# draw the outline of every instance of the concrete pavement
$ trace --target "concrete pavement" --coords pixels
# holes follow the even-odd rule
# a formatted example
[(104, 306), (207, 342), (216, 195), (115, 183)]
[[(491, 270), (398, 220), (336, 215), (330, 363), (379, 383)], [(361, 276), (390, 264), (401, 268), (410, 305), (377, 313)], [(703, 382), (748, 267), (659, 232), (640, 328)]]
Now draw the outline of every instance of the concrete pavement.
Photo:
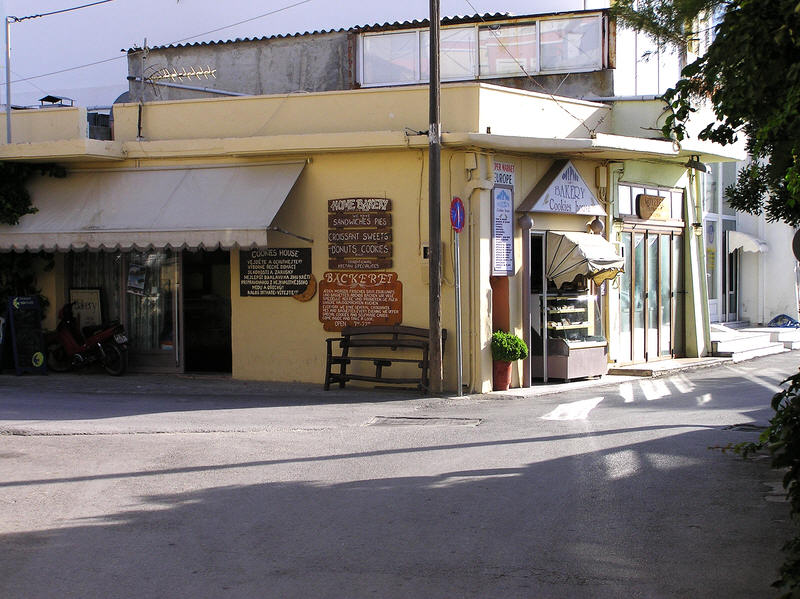
[(423, 398), (411, 393), (338, 390), (325, 393), (320, 386), (272, 385), (208, 378), (83, 375), (32, 377), (0, 376), (0, 597), (518, 597), (553, 598), (768, 597), (789, 525), (778, 474), (762, 459), (747, 461), (709, 448), (752, 438), (770, 416), (769, 400), (782, 378), (796, 371), (798, 359), (792, 353), (709, 369), (572, 386), (558, 394), (517, 391), (459, 398)]

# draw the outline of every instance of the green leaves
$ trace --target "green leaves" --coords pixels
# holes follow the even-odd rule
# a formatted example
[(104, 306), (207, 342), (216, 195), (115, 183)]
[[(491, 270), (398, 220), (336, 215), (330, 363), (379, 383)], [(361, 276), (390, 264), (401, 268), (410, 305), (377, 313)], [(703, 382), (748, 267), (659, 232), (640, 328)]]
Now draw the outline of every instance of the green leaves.
[(513, 334), (500, 331), (495, 331), (492, 336), (491, 343), (491, 347), (493, 360), (509, 362), (528, 357), (528, 349), (523, 340)]
[(800, 170), (797, 158), (800, 154), (800, 51), (800, 13), (797, 0), (772, 0), (766, 4), (761, 0), (642, 0), (635, 11), (633, 0), (625, 0), (616, 4), (612, 11), (626, 25), (649, 33), (658, 40), (691, 45), (712, 26), (706, 17), (715, 9), (725, 8), (721, 21), (715, 30), (716, 36), (705, 55), (684, 68), (681, 79), (663, 97), (669, 109), (662, 131), (665, 137), (681, 141), (687, 138), (687, 121), (700, 103), (710, 103), (718, 120), (705, 126), (698, 138), (726, 145), (745, 137), (756, 169), (756, 176), (739, 180), (727, 199), (735, 209), (752, 213), (764, 213), (769, 221), (782, 220), (793, 226), (800, 226)]
[(5, 162), (0, 164), (0, 224), (16, 225), (22, 216), (36, 212), (36, 208), (32, 206), (29, 193), (26, 188), (27, 181), (37, 173), (58, 177), (66, 176), (65, 168), (52, 164), (36, 164)]

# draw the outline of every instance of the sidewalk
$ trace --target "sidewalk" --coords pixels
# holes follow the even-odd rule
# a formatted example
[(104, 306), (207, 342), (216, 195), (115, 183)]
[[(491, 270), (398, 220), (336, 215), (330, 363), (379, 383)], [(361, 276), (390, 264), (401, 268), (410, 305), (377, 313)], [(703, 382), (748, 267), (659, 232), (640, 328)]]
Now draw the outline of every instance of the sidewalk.
[[(322, 384), (252, 381), (233, 379), (229, 375), (213, 374), (149, 374), (135, 373), (115, 377), (96, 371), (16, 376), (12, 371), (6, 370), (0, 375), (0, 393), (11, 391), (93, 395), (162, 395), (188, 397), (238, 397), (247, 398), (268, 397), (275, 400), (292, 401), (305, 404), (348, 403), (418, 399), (423, 397), (412, 389), (406, 390), (386, 389), (349, 385), (344, 389), (333, 388), (329, 391), (324, 391)], [(481, 394), (471, 394), (467, 397), (528, 398), (556, 394), (580, 389), (612, 386), (644, 377), (661, 377), (696, 369), (722, 366), (732, 363), (731, 358), (684, 358), (651, 363), (612, 368), (609, 374), (597, 379), (584, 379), (566, 382), (547, 382), (535, 381), (530, 388), (518, 388)], [(453, 397), (452, 392), (441, 397)]]

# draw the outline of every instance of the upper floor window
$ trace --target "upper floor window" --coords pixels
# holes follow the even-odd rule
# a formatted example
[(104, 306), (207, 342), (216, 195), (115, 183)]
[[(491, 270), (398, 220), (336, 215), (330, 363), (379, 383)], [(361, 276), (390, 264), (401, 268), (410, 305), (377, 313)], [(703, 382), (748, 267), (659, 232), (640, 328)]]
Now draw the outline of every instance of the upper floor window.
[(642, 201), (641, 195), (649, 198), (658, 197), (662, 198), (663, 205), (660, 209), (661, 218), (669, 220), (683, 220), (683, 192), (678, 189), (632, 184), (620, 182), (618, 186), (618, 211), (621, 216), (640, 216), (639, 202)]
[[(603, 69), (604, 60), (603, 19), (601, 14), (571, 18), (539, 19), (516, 24), (456, 26), (441, 28), (440, 51), (440, 67), (442, 80), (465, 80), (479, 78), (513, 77), (552, 72), (576, 72)], [(372, 86), (423, 83), (429, 80), (429, 31), (425, 29), (361, 34), (360, 39), (360, 65), (359, 78), (362, 86)]]

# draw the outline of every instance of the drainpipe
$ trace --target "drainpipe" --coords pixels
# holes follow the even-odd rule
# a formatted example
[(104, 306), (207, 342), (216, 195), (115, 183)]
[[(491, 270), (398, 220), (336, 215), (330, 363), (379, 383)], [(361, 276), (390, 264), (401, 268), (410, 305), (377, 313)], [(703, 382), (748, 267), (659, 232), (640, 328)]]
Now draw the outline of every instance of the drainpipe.
[(480, 336), (481, 316), (475, 302), (479, 302), (478, 291), (480, 272), (480, 230), (475, 231), (481, 225), (474, 206), (480, 202), (474, 202), (474, 191), (490, 191), (493, 187), (493, 181), (480, 177), (487, 160), (485, 156), (472, 154), (476, 157), (468, 169), (469, 173), (469, 178), (463, 189), (462, 196), (467, 208), (467, 217), (469, 224), (468, 246), (469, 250), (469, 320), (470, 324), (469, 357), (469, 365), (470, 371), (468, 379), (471, 391), (477, 390), (479, 382), (476, 377), (480, 370), (480, 353), (476, 351), (476, 338)]
[(525, 214), (518, 219), (522, 232), (522, 254), (523, 258), (522, 277), (522, 317), (523, 339), (529, 350), (528, 355), (523, 361), (523, 370), (521, 384), (521, 388), (526, 388), (531, 387), (531, 299), (531, 291), (530, 287), (531, 277), (531, 237), (530, 232), (533, 225), (533, 220), (530, 214)]
[[(706, 264), (704, 246), (703, 216), (700, 192), (700, 181), (695, 170), (690, 168), (688, 172), (690, 181), (689, 190), (693, 196), (694, 222), (700, 225), (700, 235), (696, 235), (693, 226), (687, 227), (687, 235), (690, 239), (689, 248), (690, 274), (689, 281), (697, 280), (699, 289), (695, 290), (693, 284), (693, 295), (692, 300), (694, 316), (694, 336), (698, 357), (708, 354), (711, 348), (710, 335), (710, 321), (708, 299)], [(701, 336), (698, 336), (697, 317), (701, 318)], [(693, 264), (697, 266), (693, 269)]]

